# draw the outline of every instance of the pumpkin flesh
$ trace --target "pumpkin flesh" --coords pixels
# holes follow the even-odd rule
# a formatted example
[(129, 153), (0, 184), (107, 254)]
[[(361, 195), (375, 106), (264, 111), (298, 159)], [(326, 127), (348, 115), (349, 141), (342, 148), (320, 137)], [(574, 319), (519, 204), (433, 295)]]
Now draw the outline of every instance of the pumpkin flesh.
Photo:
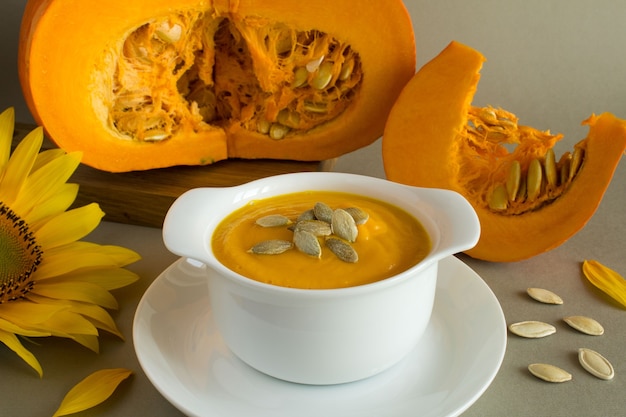
[(401, 1), (391, 1), (380, 10), (373, 1), (358, 7), (373, 12), (353, 13), (357, 3), (325, 1), (314, 5), (281, 1), (264, 4), (255, 1), (211, 2), (184, 0), (174, 6), (164, 0), (116, 1), (87, 5), (77, 0), (29, 0), (23, 17), (18, 62), (21, 83), (31, 112), (58, 145), (67, 150), (82, 150), (86, 164), (109, 171), (126, 171), (176, 165), (201, 165), (227, 158), (271, 158), (309, 160), (329, 159), (369, 144), (382, 135), (385, 119), (398, 93), (415, 71), (414, 36), (408, 14)]
[[(491, 261), (516, 261), (529, 258), (559, 246), (584, 226), (596, 210), (626, 147), (626, 122), (610, 114), (593, 115), (582, 123), (589, 126), (588, 136), (577, 144), (573, 153), (568, 153), (552, 164), (546, 163), (554, 145), (562, 136), (519, 125), (516, 115), (501, 109), (472, 107), (471, 102), (479, 80), (479, 72), (485, 59), (479, 52), (453, 41), (441, 54), (425, 65), (406, 86), (392, 109), (383, 138), (383, 158), (386, 175), (390, 180), (417, 186), (453, 189), (464, 195), (476, 210), (481, 223), (481, 237), (477, 245), (466, 253), (473, 257)], [(534, 161), (539, 161), (541, 180), (536, 196), (531, 196), (529, 174)], [(506, 189), (514, 163), (519, 163), (520, 178), (517, 197)], [(558, 177), (554, 183), (548, 182), (546, 173), (556, 170)], [(503, 189), (504, 200), (498, 208), (492, 203)]]

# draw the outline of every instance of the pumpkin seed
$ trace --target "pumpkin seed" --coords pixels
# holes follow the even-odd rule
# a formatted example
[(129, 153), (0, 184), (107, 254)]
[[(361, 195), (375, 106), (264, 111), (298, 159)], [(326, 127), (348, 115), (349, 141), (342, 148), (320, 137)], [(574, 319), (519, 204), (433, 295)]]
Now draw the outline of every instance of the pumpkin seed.
[(167, 22), (163, 22), (156, 28), (155, 33), (157, 37), (167, 43), (174, 43), (180, 40), (182, 33), (182, 27), (177, 24), (171, 25)]
[(303, 105), (303, 108), (307, 111), (320, 114), (328, 112), (328, 108), (326, 104), (324, 103), (318, 103), (309, 101), (305, 101)]
[(304, 67), (299, 67), (295, 69), (294, 74), (294, 79), (292, 83), (292, 88), (297, 88), (305, 85), (307, 81), (308, 76), (308, 72), (306, 68)]
[(519, 161), (515, 160), (512, 164), (509, 173), (506, 184), (506, 189), (508, 196), (509, 201), (515, 201), (517, 198), (520, 186), (521, 176), (521, 166)]
[(274, 239), (260, 242), (254, 245), (248, 252), (250, 253), (264, 255), (275, 255), (283, 253), (289, 249), (293, 248), (293, 243), (289, 241), (283, 240)]
[(581, 164), (582, 166), (583, 156), (584, 152), (582, 148), (575, 146), (570, 166), (569, 175), (569, 180), (572, 180), (577, 173), (580, 168)]
[(308, 62), (305, 67), (308, 72), (311, 73), (315, 72), (320, 66), (320, 65), (323, 61), (325, 57), (324, 55), (321, 56)]
[(551, 147), (546, 153), (544, 162), (545, 168), (545, 174), (548, 185), (555, 187), (557, 184), (557, 171), (554, 151)]
[(565, 152), (561, 157), (557, 165), (559, 170), (560, 184), (565, 184), (569, 180), (569, 176), (571, 161), (572, 157), (570, 152)]
[(519, 336), (527, 338), (540, 338), (548, 336), (556, 332), (556, 328), (550, 324), (538, 321), (524, 321), (516, 323), (509, 325), (509, 330), (513, 333)]
[(358, 254), (350, 244), (343, 240), (339, 238), (335, 237), (330, 237), (325, 240), (326, 246), (341, 260), (345, 262), (352, 263), (356, 263), (358, 260)]
[(300, 214), (296, 221), (296, 223), (301, 222), (299, 221), (314, 220), (316, 219), (313, 209), (309, 209), (311, 210), (307, 210)]
[(345, 61), (342, 65), (339, 75), (339, 80), (344, 81), (348, 79), (352, 74), (354, 67), (354, 59), (350, 59)]
[(330, 224), (332, 219), (333, 210), (326, 204), (322, 202), (318, 202), (314, 205), (313, 212), (316, 219), (324, 221)]
[(354, 242), (358, 235), (358, 229), (354, 219), (349, 213), (342, 209), (337, 209), (333, 211), (331, 219), (331, 226), (333, 234), (337, 236), (350, 242)]
[(321, 257), (321, 246), (316, 236), (309, 232), (300, 230), (294, 231), (293, 241), (297, 249), (306, 254), (319, 258)]
[(322, 90), (326, 88), (330, 83), (332, 79), (333, 64), (330, 62), (323, 62), (319, 67), (314, 77), (310, 80), (309, 84), (314, 88), (318, 90)]
[(501, 185), (496, 186), (491, 195), (489, 202), (489, 208), (495, 211), (502, 211), (507, 209), (508, 205), (508, 201), (509, 199), (506, 187), (500, 184)]
[(368, 220), (369, 218), (369, 214), (361, 209), (357, 207), (349, 207), (344, 209), (346, 212), (352, 216), (356, 224), (357, 225), (361, 225), (365, 224)]
[(332, 234), (331, 226), (326, 222), (319, 220), (303, 220), (296, 223), (293, 228), (293, 231), (305, 231), (310, 233), (316, 236), (328, 236)]
[(285, 226), (291, 224), (291, 220), (284, 215), (276, 214), (268, 215), (257, 219), (255, 223), (260, 226), (265, 227), (278, 227)]
[(290, 128), (298, 128), (300, 121), (300, 115), (296, 112), (290, 110), (286, 108), (279, 112), (277, 116), (277, 120), (281, 125), (286, 126)]
[(262, 119), (257, 122), (257, 131), (262, 134), (268, 134), (270, 130), (271, 124), (272, 123), (264, 119)]
[(569, 381), (572, 379), (572, 375), (568, 372), (560, 368), (553, 365), (541, 363), (533, 363), (528, 366), (528, 370), (529, 370), (531, 374), (543, 380), (548, 382), (559, 383)]
[(604, 334), (604, 328), (600, 323), (593, 319), (588, 317), (582, 316), (568, 316), (563, 319), (568, 325), (577, 330), (581, 332), (589, 335), (598, 336)]
[(554, 304), (559, 305), (563, 304), (562, 298), (553, 292), (545, 289), (539, 288), (528, 288), (527, 293), (529, 296), (537, 301), (547, 304)]
[(542, 186), (543, 176), (541, 164), (538, 159), (533, 159), (530, 164), (528, 169), (527, 178), (527, 190), (526, 192), (528, 200), (533, 201), (538, 197), (541, 191)]
[(272, 139), (277, 140), (283, 139), (287, 134), (290, 130), (289, 127), (283, 125), (279, 123), (272, 123), (269, 130), (269, 135)]
[(610, 362), (599, 353), (590, 349), (584, 348), (579, 348), (578, 358), (582, 367), (590, 373), (598, 378), (605, 380), (611, 380), (614, 376), (614, 369)]

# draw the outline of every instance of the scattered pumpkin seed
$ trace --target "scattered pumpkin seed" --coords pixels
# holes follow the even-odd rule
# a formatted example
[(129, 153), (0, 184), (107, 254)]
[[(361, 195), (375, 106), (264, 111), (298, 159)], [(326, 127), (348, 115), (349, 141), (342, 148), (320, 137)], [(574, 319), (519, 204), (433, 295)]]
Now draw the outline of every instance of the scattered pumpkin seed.
[(626, 307), (626, 280), (619, 274), (615, 271), (594, 260), (584, 260), (582, 268), (584, 274), (588, 281), (619, 303), (624, 307)]
[(313, 256), (317, 258), (321, 258), (322, 251), (321, 246), (317, 237), (309, 232), (300, 230), (296, 230), (294, 233), (293, 240), (295, 245), (297, 249), (306, 254)]
[(538, 321), (523, 321), (521, 322), (514, 323), (509, 326), (509, 330), (513, 333), (519, 336), (527, 338), (540, 338), (548, 336), (556, 332), (556, 328), (550, 324)]
[(272, 123), (269, 130), (269, 135), (271, 139), (278, 140), (282, 139), (286, 136), (290, 129), (286, 126), (279, 123)]
[(569, 326), (581, 332), (589, 335), (598, 336), (604, 334), (604, 329), (602, 325), (594, 319), (584, 316), (568, 316), (563, 319)]
[(293, 231), (306, 231), (316, 236), (328, 236), (332, 234), (331, 226), (326, 222), (319, 220), (301, 220), (296, 223), (293, 228)]
[(311, 210), (307, 210), (300, 214), (296, 220), (296, 223), (301, 222), (299, 221), (314, 220), (316, 219), (313, 209), (309, 209)]
[(349, 213), (342, 209), (337, 209), (332, 212), (331, 223), (332, 233), (339, 237), (348, 241), (349, 242), (354, 242), (358, 235), (358, 229), (354, 219)]
[(270, 215), (264, 216), (256, 220), (256, 224), (262, 227), (279, 227), (288, 225), (292, 223), (290, 219), (283, 215), (277, 214)]
[(322, 202), (317, 202), (314, 206), (313, 211), (315, 218), (319, 220), (324, 221), (330, 224), (332, 221), (333, 210), (326, 204)]
[(274, 239), (260, 242), (253, 246), (248, 252), (250, 253), (264, 255), (275, 255), (283, 253), (289, 249), (293, 248), (293, 243), (289, 241), (283, 240)]
[(528, 288), (527, 293), (530, 297), (537, 301), (547, 304), (552, 304), (559, 305), (563, 304), (562, 298), (553, 292), (545, 289), (539, 288)]
[(317, 72), (309, 82), (310, 86), (318, 90), (322, 90), (326, 88), (330, 83), (332, 79), (333, 75), (333, 62), (323, 62), (317, 70)]
[(556, 366), (548, 364), (540, 363), (533, 363), (528, 366), (528, 370), (529, 370), (531, 374), (545, 381), (555, 383), (559, 383), (569, 381), (572, 379), (572, 375), (568, 372)]
[(357, 207), (349, 207), (344, 209), (346, 212), (352, 216), (354, 220), (357, 225), (362, 225), (366, 223), (369, 219), (369, 214), (361, 209)]
[(354, 263), (358, 261), (358, 254), (350, 244), (343, 240), (339, 238), (335, 237), (328, 237), (325, 241), (326, 246), (341, 260), (345, 262)]
[(578, 352), (578, 358), (581, 366), (591, 374), (603, 380), (611, 380), (614, 376), (614, 369), (610, 362), (599, 353), (590, 349), (584, 348), (580, 348)]

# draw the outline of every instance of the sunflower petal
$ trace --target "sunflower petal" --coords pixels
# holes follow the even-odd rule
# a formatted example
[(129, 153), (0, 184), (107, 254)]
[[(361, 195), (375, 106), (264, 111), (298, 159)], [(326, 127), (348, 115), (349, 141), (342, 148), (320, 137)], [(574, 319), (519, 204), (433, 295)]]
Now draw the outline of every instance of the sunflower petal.
[(2, 171), (9, 159), (10, 155), (15, 123), (15, 113), (14, 108), (10, 107), (3, 111), (0, 115), (0, 179), (2, 176)]
[(99, 347), (98, 336), (94, 335), (83, 335), (79, 334), (77, 335), (70, 335), (70, 338), (74, 341), (87, 348), (96, 354), (99, 353)]
[(40, 329), (45, 329), (50, 331), (53, 336), (68, 338), (73, 339), (75, 335), (87, 335), (98, 336), (98, 329), (88, 320), (83, 317), (79, 314), (67, 311), (63, 311), (55, 315), (45, 322), (40, 324)]
[(12, 301), (12, 302), (0, 304), (0, 317), (27, 329), (31, 329), (35, 326), (50, 319), (54, 315), (68, 308), (66, 306), (56, 305), (39, 304), (28, 301)]
[(72, 153), (55, 159), (28, 176), (24, 183), (21, 193), (11, 206), (14, 211), (25, 217), (34, 207), (40, 205), (45, 205), (50, 197), (54, 196), (63, 184), (65, 184), (80, 163), (80, 154)]
[(43, 372), (42, 368), (40, 364), (33, 354), (25, 348), (20, 342), (18, 338), (14, 334), (0, 330), (0, 341), (13, 351), (23, 360), (36, 371), (41, 378), (43, 376)]
[(25, 329), (15, 324), (4, 319), (0, 319), (0, 331), (2, 331), (28, 337), (44, 337), (51, 336), (51, 333), (46, 331), (33, 330)]
[(60, 148), (53, 148), (47, 149), (42, 151), (38, 154), (32, 169), (32, 173), (36, 171), (40, 168), (44, 166), (53, 160), (66, 155), (66, 151)]
[(102, 306), (106, 308), (115, 309), (119, 306), (114, 296), (107, 290), (95, 284), (86, 282), (55, 282), (43, 281), (36, 284), (31, 290), (32, 293), (51, 298), (66, 300), (75, 300), (94, 304)]
[(18, 196), (26, 179), (29, 175), (42, 143), (43, 139), (43, 131), (40, 126), (28, 134), (17, 146), (6, 165), (6, 169), (0, 185), (0, 193), (5, 204), (10, 206)]
[(84, 237), (94, 230), (99, 224), (104, 213), (95, 202), (91, 204), (64, 212), (48, 220), (36, 233), (37, 242), (43, 247), (45, 251), (55, 247), (74, 242)]
[(67, 282), (71, 281), (88, 282), (99, 285), (107, 290), (113, 290), (127, 286), (139, 280), (139, 276), (133, 272), (123, 268), (113, 267), (108, 268), (94, 269), (93, 270), (85, 269), (68, 273), (61, 276), (47, 279), (46, 281), (55, 282)]
[(97, 405), (109, 398), (121, 382), (127, 378), (133, 373), (129, 369), (118, 368), (116, 369), (107, 369), (96, 371), (84, 379), (72, 388), (65, 397), (53, 417), (58, 417), (74, 413), (88, 409)]
[(585, 260), (583, 263), (583, 272), (588, 281), (611, 297), (621, 305), (626, 308), (626, 280), (619, 274), (615, 271), (594, 260)]
[[(46, 222), (42, 220), (59, 214), (67, 210), (72, 205), (76, 198), (79, 190), (79, 184), (67, 183), (60, 187), (54, 195), (47, 199), (44, 204), (36, 204), (29, 212), (24, 214), (23, 219), (35, 230)], [(41, 225), (36, 224), (41, 221)]]
[(135, 251), (121, 247), (100, 245), (87, 242), (78, 241), (69, 244), (54, 248), (46, 251), (44, 260), (38, 268), (34, 279), (39, 280), (60, 276), (64, 274), (84, 268), (121, 267), (136, 261), (141, 258)]
[[(123, 336), (119, 331), (113, 319), (107, 310), (97, 305), (69, 300), (64, 300), (52, 299), (35, 294), (30, 293), (26, 296), (35, 303), (47, 303), (66, 306), (69, 311), (80, 314), (92, 323), (96, 327), (118, 336), (123, 340)], [(2, 328), (2, 324), (0, 321), (0, 329)]]

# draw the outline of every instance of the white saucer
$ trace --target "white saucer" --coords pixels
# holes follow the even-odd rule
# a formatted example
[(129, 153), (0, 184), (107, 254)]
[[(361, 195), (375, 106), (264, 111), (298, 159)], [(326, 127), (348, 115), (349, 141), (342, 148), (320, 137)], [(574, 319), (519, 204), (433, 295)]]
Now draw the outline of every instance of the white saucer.
[(234, 356), (224, 344), (212, 320), (204, 268), (184, 258), (174, 263), (157, 278), (146, 292), (139, 304), (134, 318), (133, 337), (136, 354), (146, 375), (163, 396), (182, 412), (190, 416), (232, 417), (355, 416), (361, 417), (458, 416), (479, 398), (493, 380), (503, 360), (506, 344), (506, 325), (502, 310), (494, 294), (476, 273), (454, 256), (441, 260), (435, 304), (431, 321), (420, 343), (409, 356), (392, 368), (372, 378), (348, 384), (331, 386), (309, 386), (290, 383), (275, 379), (254, 370)]

